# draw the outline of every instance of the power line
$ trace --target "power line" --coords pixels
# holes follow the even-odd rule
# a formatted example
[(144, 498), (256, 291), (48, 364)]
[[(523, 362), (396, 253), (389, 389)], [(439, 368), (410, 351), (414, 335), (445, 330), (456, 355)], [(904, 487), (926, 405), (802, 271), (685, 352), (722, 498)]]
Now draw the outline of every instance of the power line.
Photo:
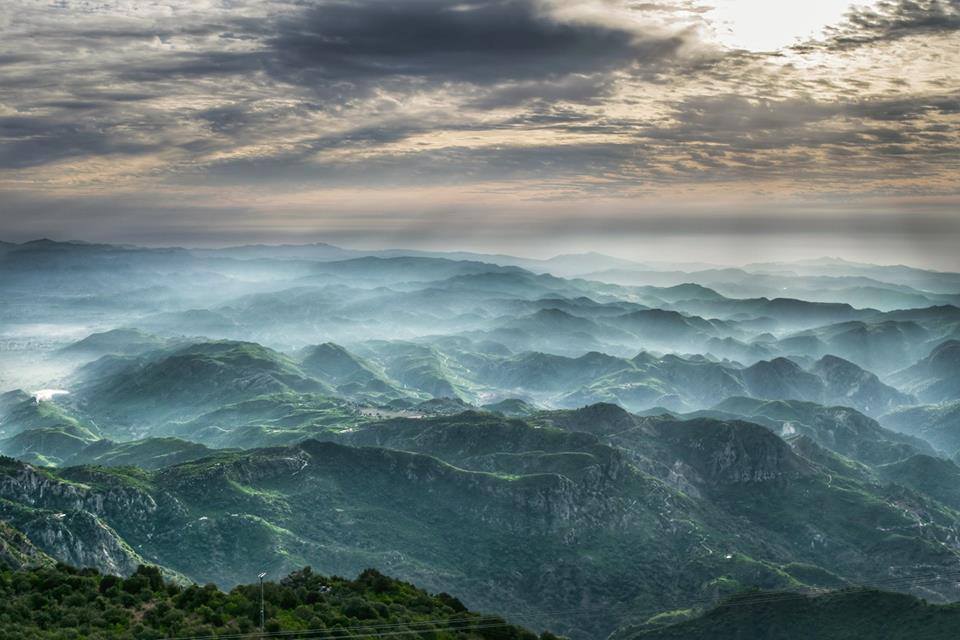
[[(163, 640), (241, 640), (245, 638), (281, 638), (286, 637), (315, 638), (328, 634), (331, 640), (384, 637), (439, 631), (450, 631), (482, 629), (515, 626), (513, 622), (507, 622), (504, 618), (532, 618), (531, 612), (513, 612), (500, 615), (489, 615), (457, 620), (449, 618), (369, 625), (359, 625), (348, 629), (360, 633), (341, 633), (338, 629), (322, 628), (268, 632), (263, 633), (253, 632), (196, 636), (182, 636), (168, 637)], [(686, 606), (713, 605), (719, 608), (739, 606), (752, 606), (806, 599), (835, 593), (852, 592), (884, 586), (922, 586), (960, 581), (960, 569), (952, 571), (882, 579), (873, 581), (868, 585), (850, 586), (832, 589), (826, 588), (816, 588), (800, 591), (761, 592), (756, 594), (734, 595), (731, 600), (719, 601), (712, 597), (695, 598), (684, 602)], [(637, 608), (624, 604), (602, 610), (582, 608), (536, 612), (536, 616), (573, 615), (604, 615), (625, 610), (636, 612)], [(428, 628), (419, 629), (410, 628), (425, 625), (432, 625)], [(662, 611), (666, 608), (661, 606), (657, 610)]]
[[(245, 638), (271, 638), (289, 636), (326, 634), (335, 640), (354, 638), (383, 637), (414, 634), (436, 631), (468, 631), (478, 629), (518, 626), (514, 623), (507, 622), (499, 617), (490, 617), (499, 621), (494, 623), (454, 625), (438, 625), (424, 629), (413, 629), (391, 630), (369, 633), (340, 633), (338, 629), (322, 628), (268, 632), (261, 634), (257, 631), (241, 633), (208, 635), (202, 636), (177, 636), (169, 637), (162, 640), (235, 640)], [(348, 629), (353, 631), (369, 628), (364, 626), (359, 626)]]
[[(416, 621), (378, 625), (359, 625), (350, 629), (368, 631), (354, 634), (344, 634), (330, 628), (280, 631), (261, 634), (256, 632), (205, 636), (182, 636), (164, 640), (222, 640), (261, 637), (280, 637), (285, 636), (314, 637), (318, 634), (328, 634), (334, 640), (347, 638), (385, 637), (395, 635), (406, 635), (434, 631), (453, 631), (515, 626), (514, 622), (506, 622), (502, 616), (483, 616), (466, 620), (456, 620)], [(722, 601), (718, 603), (714, 598), (703, 598), (685, 602), (689, 605), (714, 604), (720, 608), (739, 606), (750, 606), (796, 600), (802, 600), (833, 593), (852, 592), (872, 588), (868, 585), (835, 589), (813, 589), (801, 592), (776, 592), (756, 595), (734, 596), (734, 601)], [(892, 582), (910, 584), (916, 586), (960, 581), (960, 570), (938, 576), (931, 575), (899, 578), (879, 582)], [(540, 615), (610, 614), (611, 608), (600, 611), (581, 608), (538, 613)], [(438, 623), (427, 629), (406, 629), (394, 631), (388, 629), (423, 625), (430, 623)], [(514, 618), (530, 618), (529, 614), (506, 614)], [(486, 624), (487, 620), (497, 620)]]
[[(505, 622), (504, 616), (490, 615), (466, 619), (453, 619), (449, 618), (404, 622), (368, 625), (358, 625), (350, 629), (365, 629), (377, 631), (383, 630), (387, 631), (401, 627), (406, 627), (428, 625), (435, 625), (430, 629), (423, 629), (419, 631), (428, 631), (442, 625), (459, 626), (490, 621)], [(269, 632), (263, 633), (265, 637), (270, 637), (303, 633), (314, 630), (292, 630)], [(256, 632), (224, 634), (213, 636), (203, 636), (207, 638), (224, 638), (245, 637)], [(198, 640), (195, 636), (169, 638), (164, 640)], [(326, 631), (335, 631), (325, 627)]]

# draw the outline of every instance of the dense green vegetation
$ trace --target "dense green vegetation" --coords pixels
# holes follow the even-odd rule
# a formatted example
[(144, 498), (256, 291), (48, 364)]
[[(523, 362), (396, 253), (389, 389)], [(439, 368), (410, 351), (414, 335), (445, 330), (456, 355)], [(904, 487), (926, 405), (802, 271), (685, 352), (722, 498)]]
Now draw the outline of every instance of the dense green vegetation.
[[(769, 428), (744, 421), (633, 415), (614, 405), (596, 405), (582, 409), (538, 412), (523, 420), (475, 410), (448, 416), (371, 420), (348, 429), (330, 428), (288, 447), (212, 452), (207, 457), (151, 471), (130, 467), (32, 468), (8, 459), (0, 470), (0, 516), (26, 532), (55, 558), (121, 572), (146, 560), (195, 581), (231, 587), (264, 567), (276, 575), (309, 564), (326, 573), (350, 575), (372, 565), (432, 590), (452, 592), (476, 609), (522, 611), (531, 624), (576, 637), (598, 637), (633, 619), (631, 611), (668, 610), (683, 602), (707, 601), (748, 588), (827, 587), (952, 566), (958, 558), (951, 545), (960, 524), (949, 490), (952, 474), (923, 484), (923, 473), (946, 474), (953, 465), (872, 467), (835, 454), (804, 435), (786, 442)], [(576, 608), (584, 597), (595, 604), (595, 615), (548, 613)], [(951, 585), (928, 587), (931, 597), (953, 597)], [(116, 451), (133, 455), (146, 444)], [(266, 401), (264, 417), (279, 405)]]
[[(260, 628), (260, 589), (258, 584), (239, 586), (226, 593), (209, 584), (184, 586), (166, 582), (157, 568), (142, 565), (127, 578), (103, 575), (92, 569), (79, 570), (60, 564), (53, 566), (20, 570), (0, 569), (0, 626), (4, 640), (151, 640), (187, 636), (207, 637), (228, 634), (252, 634)], [(433, 595), (369, 569), (353, 580), (317, 575), (308, 566), (278, 581), (264, 582), (266, 632), (290, 632), (283, 637), (300, 638), (296, 631), (320, 631), (333, 638), (350, 634), (375, 635), (384, 633), (427, 640), (440, 639), (487, 640), (537, 640), (537, 635), (507, 623), (501, 618), (471, 613), (456, 599), (444, 593)], [(551, 634), (543, 634), (541, 640), (552, 640)]]
[[(0, 556), (15, 564), (92, 566), (118, 576), (150, 563), (176, 584), (212, 582), (227, 590), (265, 569), (276, 577), (309, 565), (326, 574), (354, 575), (371, 566), (433, 591), (453, 593), (473, 609), (518, 613), (522, 622), (577, 638), (597, 640), (625, 625), (637, 631), (691, 619), (703, 607), (746, 589), (786, 590), (866, 584), (955, 566), (960, 556), (960, 467), (945, 458), (958, 450), (956, 401), (960, 275), (835, 263), (643, 274), (620, 262), (585, 255), (537, 265), (613, 264), (619, 271), (580, 279), (453, 256), (363, 256), (336, 250), (336, 263), (310, 259), (325, 247), (255, 248), (206, 252), (70, 245), (48, 241), (0, 248), (3, 323), (0, 375), (0, 394), (0, 454), (0, 495)], [(915, 594), (936, 602), (960, 599), (956, 584), (913, 586)], [(221, 627), (204, 617), (184, 612), (185, 629)], [(133, 624), (145, 624), (151, 607), (128, 609)], [(928, 305), (899, 310), (898, 300)]]

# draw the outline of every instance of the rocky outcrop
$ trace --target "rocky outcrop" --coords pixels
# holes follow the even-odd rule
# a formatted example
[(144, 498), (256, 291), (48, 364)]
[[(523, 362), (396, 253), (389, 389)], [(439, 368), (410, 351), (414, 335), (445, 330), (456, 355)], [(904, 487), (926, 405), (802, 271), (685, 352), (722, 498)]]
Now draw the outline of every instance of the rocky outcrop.
[(3, 458), (3, 472), (0, 476), (0, 519), (14, 525), (29, 539), (30, 543), (57, 560), (83, 567), (94, 567), (102, 571), (117, 574), (130, 574), (142, 560), (107, 521), (111, 520), (117, 523), (138, 523), (141, 529), (150, 529), (157, 506), (151, 495), (132, 487), (94, 487), (56, 477), (42, 469)]
[(24, 463), (9, 461), (11, 465), (0, 477), (0, 497), (37, 508), (63, 511), (86, 511), (98, 516), (123, 514), (126, 519), (147, 519), (157, 511), (158, 505), (152, 495), (136, 487), (122, 485), (103, 487), (96, 490), (81, 482), (71, 482), (52, 475), (43, 470)]
[(40, 550), (21, 532), (4, 522), (0, 522), (0, 567), (7, 567), (15, 569), (44, 565), (53, 564), (52, 558)]
[(682, 481), (697, 486), (706, 493), (728, 485), (743, 484), (782, 483), (815, 473), (810, 465), (796, 455), (785, 442), (765, 428), (749, 422), (696, 419), (698, 420), (662, 422), (658, 424), (658, 432), (675, 460), (671, 468), (675, 476), (682, 476)]
[(102, 572), (117, 575), (130, 575), (139, 564), (145, 564), (144, 560), (121, 538), (118, 533), (98, 517), (86, 511), (75, 511), (68, 513), (44, 513), (22, 525), (23, 531), (35, 545), (57, 560), (80, 567), (93, 567)]

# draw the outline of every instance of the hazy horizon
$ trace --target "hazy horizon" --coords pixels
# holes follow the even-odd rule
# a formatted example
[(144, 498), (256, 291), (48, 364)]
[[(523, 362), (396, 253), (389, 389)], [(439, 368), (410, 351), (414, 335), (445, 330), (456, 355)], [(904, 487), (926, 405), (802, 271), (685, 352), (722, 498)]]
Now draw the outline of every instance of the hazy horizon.
[[(729, 236), (724, 238), (688, 236), (663, 237), (643, 243), (634, 241), (623, 243), (574, 241), (560, 242), (539, 241), (534, 248), (523, 242), (494, 244), (474, 243), (453, 244), (435, 241), (398, 241), (348, 238), (342, 241), (324, 236), (288, 238), (236, 238), (232, 241), (212, 238), (205, 242), (145, 241), (134, 238), (105, 238), (51, 235), (35, 237), (0, 237), (0, 242), (22, 243), (43, 240), (136, 246), (145, 248), (222, 249), (249, 246), (277, 247), (322, 244), (356, 252), (400, 251), (455, 254), (469, 253), (493, 256), (499, 255), (532, 260), (546, 260), (555, 257), (596, 253), (652, 267), (690, 269), (717, 267), (741, 267), (759, 263), (834, 259), (883, 266), (901, 265), (943, 271), (960, 271), (960, 259), (951, 250), (954, 246), (951, 237), (920, 242), (902, 238), (893, 239), (880, 246), (875, 242), (852, 247), (843, 242), (831, 244), (828, 236), (815, 240), (786, 236), (756, 236), (745, 243), (743, 237)], [(931, 255), (930, 250), (933, 244), (943, 245), (943, 255)]]
[(864, 260), (958, 269), (955, 246), (960, 245), (960, 5), (950, 0), (814, 1), (798, 6), (749, 0), (630, 2), (623, 0), (479, 0), (453, 5), (444, 0), (188, 1), (42, 4), (13, 0), (0, 20), (0, 235), (15, 239), (49, 236), (153, 245), (315, 241), (366, 247), (454, 248), (544, 255), (582, 246), (628, 258), (726, 263), (832, 254)]
[(960, 618), (960, 0), (0, 0), (0, 640), (179, 638), (370, 638), (404, 634), (414, 640), (829, 640), (870, 637), (956, 640)]

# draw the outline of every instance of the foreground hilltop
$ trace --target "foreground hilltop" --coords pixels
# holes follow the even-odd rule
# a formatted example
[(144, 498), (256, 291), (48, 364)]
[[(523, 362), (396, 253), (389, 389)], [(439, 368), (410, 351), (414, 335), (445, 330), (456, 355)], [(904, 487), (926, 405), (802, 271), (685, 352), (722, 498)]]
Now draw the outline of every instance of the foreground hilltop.
[[(182, 586), (166, 582), (157, 568), (142, 565), (127, 578), (101, 574), (94, 570), (58, 565), (20, 570), (0, 569), (0, 622), (5, 640), (60, 640), (80, 638), (87, 640), (121, 640), (196, 637), (253, 637), (259, 629), (260, 585), (242, 585), (226, 593), (211, 586)], [(355, 580), (317, 575), (308, 567), (276, 581), (264, 583), (265, 632), (290, 638), (315, 637), (320, 634), (338, 637), (356, 634), (373, 637), (383, 634), (427, 638), (439, 637), (485, 640), (537, 640), (538, 636), (495, 616), (485, 616), (468, 611), (457, 599), (443, 593), (434, 596), (409, 584), (386, 577), (373, 570), (364, 571)], [(541, 640), (552, 640), (552, 634), (542, 634)]]
[[(524, 623), (578, 638), (603, 638), (623, 625), (636, 625), (660, 611), (716, 602), (743, 589), (832, 588), (940, 571), (957, 566), (960, 497), (948, 488), (959, 472), (953, 463), (936, 459), (889, 434), (869, 418), (844, 412), (847, 431), (827, 431), (816, 405), (742, 401), (724, 408), (755, 411), (763, 425), (731, 417), (636, 416), (612, 404), (534, 413), (522, 420), (476, 410), (438, 417), (396, 418), (313, 432), (313, 437), (289, 445), (238, 451), (208, 451), (195, 460), (151, 470), (136, 467), (76, 466), (50, 469), (0, 457), (0, 517), (22, 530), (40, 549), (61, 561), (126, 575), (145, 562), (193, 581), (230, 588), (265, 569), (275, 576), (309, 564), (326, 573), (352, 576), (370, 565), (431, 590), (453, 593), (473, 609), (522, 612)], [(936, 602), (957, 599), (956, 584), (900, 585)], [(157, 441), (122, 452), (122, 461), (157, 460)], [(822, 446), (829, 436), (844, 444), (845, 457)], [(788, 442), (780, 437), (784, 417), (796, 427)]]
[[(0, 622), (5, 640), (121, 640), (178, 638), (259, 637), (261, 587), (257, 584), (240, 585), (225, 593), (212, 585), (178, 584), (166, 581), (156, 567), (140, 565), (132, 575), (124, 578), (61, 564), (42, 563), (18, 568), (0, 566)], [(319, 575), (307, 567), (263, 585), (265, 634), (294, 639), (325, 637), (406, 637), (424, 640), (439, 638), (462, 640), (559, 640), (548, 631), (537, 634), (498, 616), (474, 613), (448, 593), (432, 594), (368, 568), (353, 580)], [(814, 598), (794, 592), (738, 595), (696, 618), (687, 611), (666, 612), (649, 618), (641, 627), (620, 630), (611, 640), (737, 640), (832, 640), (863, 638), (934, 640), (953, 638), (960, 627), (960, 605), (931, 605), (910, 596), (865, 589), (834, 592)]]

